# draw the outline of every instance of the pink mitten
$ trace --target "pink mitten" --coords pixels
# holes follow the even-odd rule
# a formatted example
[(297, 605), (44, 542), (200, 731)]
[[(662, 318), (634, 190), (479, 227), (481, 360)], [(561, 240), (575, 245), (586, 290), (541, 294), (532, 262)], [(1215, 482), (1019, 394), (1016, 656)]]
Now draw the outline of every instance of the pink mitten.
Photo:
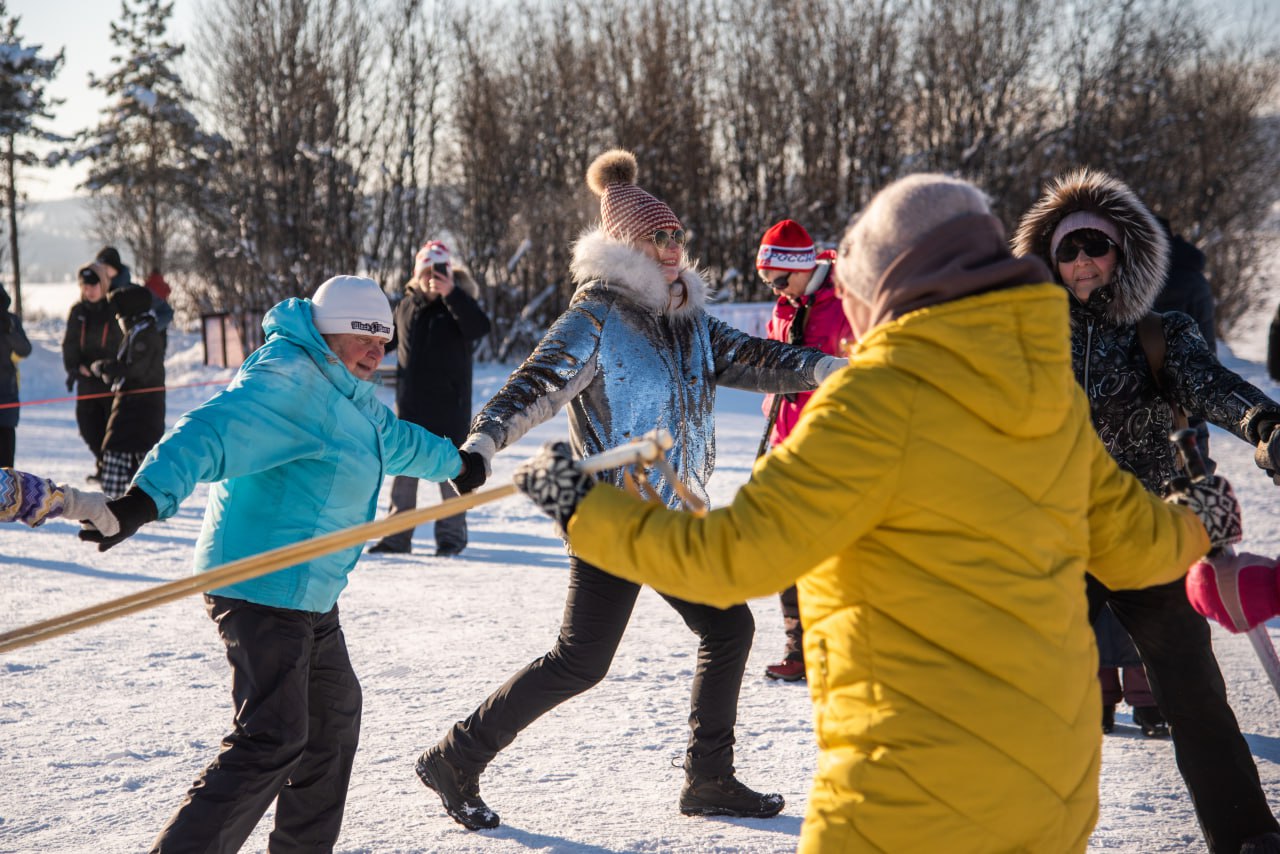
[(1280, 614), (1280, 589), (1276, 562), (1272, 559), (1246, 553), (1231, 555), (1221, 555), (1203, 559), (1192, 567), (1186, 578), (1186, 588), (1189, 601), (1198, 613), (1217, 622), (1232, 632), (1244, 632)]

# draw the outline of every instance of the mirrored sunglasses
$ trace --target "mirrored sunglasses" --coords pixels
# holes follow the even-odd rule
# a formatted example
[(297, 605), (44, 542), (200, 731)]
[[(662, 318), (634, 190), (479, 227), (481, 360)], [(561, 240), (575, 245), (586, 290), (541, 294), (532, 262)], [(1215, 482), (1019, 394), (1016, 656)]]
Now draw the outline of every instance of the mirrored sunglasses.
[(786, 288), (789, 281), (790, 273), (783, 273), (779, 275), (771, 277), (769, 274), (762, 271), (761, 276), (762, 280), (766, 282), (770, 288), (777, 290), (781, 290)]
[(1060, 244), (1055, 255), (1056, 261), (1060, 263), (1070, 263), (1078, 257), (1079, 251), (1083, 250), (1089, 258), (1099, 258), (1105, 256), (1115, 244), (1109, 238), (1095, 238), (1081, 241), (1065, 240)]
[(659, 250), (665, 249), (669, 243), (673, 242), (678, 246), (682, 247), (686, 244), (687, 238), (686, 232), (680, 229), (670, 231), (663, 229), (659, 229), (654, 232), (650, 238)]

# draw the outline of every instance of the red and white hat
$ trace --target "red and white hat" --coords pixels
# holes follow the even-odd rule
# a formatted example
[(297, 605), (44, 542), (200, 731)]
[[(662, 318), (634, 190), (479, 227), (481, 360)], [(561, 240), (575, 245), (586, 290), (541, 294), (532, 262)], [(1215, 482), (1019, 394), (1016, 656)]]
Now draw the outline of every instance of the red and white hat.
[(683, 226), (670, 207), (634, 183), (637, 173), (637, 160), (631, 152), (615, 148), (597, 157), (588, 169), (587, 182), (591, 190), (600, 197), (602, 226), (608, 236), (621, 240), (645, 240), (660, 228), (670, 231), (681, 230)]
[(436, 240), (425, 242), (415, 255), (414, 277), (418, 276), (429, 266), (436, 263), (444, 263), (448, 265), (451, 271), (451, 255), (446, 243)]
[(802, 271), (812, 270), (818, 265), (814, 242), (806, 230), (798, 223), (790, 219), (785, 219), (775, 224), (764, 234), (758, 251), (756, 264), (757, 270)]

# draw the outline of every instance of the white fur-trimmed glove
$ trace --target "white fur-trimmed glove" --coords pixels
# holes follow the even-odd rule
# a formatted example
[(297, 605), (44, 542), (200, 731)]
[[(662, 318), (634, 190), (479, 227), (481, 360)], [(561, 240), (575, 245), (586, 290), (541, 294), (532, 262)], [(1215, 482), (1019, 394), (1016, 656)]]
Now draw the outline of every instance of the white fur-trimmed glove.
[(1194, 511), (1204, 526), (1213, 548), (1221, 548), (1239, 542), (1242, 538), (1241, 507), (1230, 484), (1223, 476), (1212, 475), (1193, 481), (1183, 478), (1175, 478), (1171, 483), (1171, 491), (1164, 500), (1186, 506)]
[(514, 475), (514, 481), (517, 488), (533, 500), (539, 507), (556, 521), (562, 531), (567, 531), (567, 525), (581, 500), (595, 484), (595, 480), (577, 467), (568, 445), (563, 442), (547, 443), (535, 454), (516, 468)]

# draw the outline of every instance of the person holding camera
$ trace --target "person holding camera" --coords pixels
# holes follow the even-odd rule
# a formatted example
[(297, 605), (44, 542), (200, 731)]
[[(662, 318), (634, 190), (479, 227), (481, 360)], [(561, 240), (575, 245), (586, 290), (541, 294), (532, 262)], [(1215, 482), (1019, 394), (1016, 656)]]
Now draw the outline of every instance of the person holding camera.
[[(466, 270), (454, 267), (448, 246), (434, 239), (423, 244), (416, 255), (413, 277), (405, 284), (404, 295), (394, 311), (397, 359), (396, 404), (399, 417), (449, 439), (458, 447), (465, 441), (472, 410), (472, 351), (474, 344), (491, 330), (490, 321), (478, 302), (479, 288)], [(456, 556), (464, 550), (468, 540), (465, 512), (435, 521), (435, 556)], [(417, 504), (418, 478), (404, 475), (394, 477), (390, 500), (390, 516), (413, 510)], [(370, 553), (409, 554), (414, 529), (410, 528), (385, 537), (369, 548)], [(459, 495), (449, 480), (438, 481), (442, 501)]]
[(20, 319), (17, 315), (9, 312), (10, 298), (4, 288), (0, 285), (0, 405), (11, 404), (0, 409), (0, 468), (13, 467), (16, 453), (16, 428), (19, 418), (19, 389), (17, 360), (31, 355), (32, 347), (22, 327)]
[(91, 367), (97, 361), (116, 357), (122, 340), (122, 333), (106, 297), (110, 278), (104, 266), (96, 262), (80, 269), (78, 276), (80, 299), (69, 311), (62, 346), (67, 391), (77, 394), (75, 413), (79, 434), (95, 457), (95, 471), (88, 476), (89, 481), (101, 482), (103, 445), (114, 398), (107, 382), (92, 372)]

